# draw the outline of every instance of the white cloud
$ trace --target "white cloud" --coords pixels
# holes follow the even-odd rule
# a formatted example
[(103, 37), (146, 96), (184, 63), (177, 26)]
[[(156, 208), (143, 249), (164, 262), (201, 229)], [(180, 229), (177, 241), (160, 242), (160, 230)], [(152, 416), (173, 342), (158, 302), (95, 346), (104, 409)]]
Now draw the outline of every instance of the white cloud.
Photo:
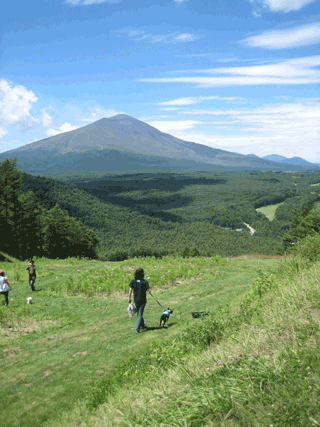
[(216, 100), (231, 101), (235, 101), (239, 99), (240, 98), (234, 97), (228, 97), (212, 96), (208, 96), (206, 97), (185, 97), (179, 98), (172, 100), (158, 103), (158, 105), (177, 106), (181, 106), (192, 105), (197, 104), (204, 100)]
[(50, 137), (53, 136), (57, 135), (61, 133), (68, 132), (77, 129), (77, 126), (74, 126), (69, 123), (65, 123), (59, 127), (58, 130), (56, 129), (51, 128), (46, 131), (46, 135)]
[(38, 120), (31, 116), (30, 111), (33, 105), (38, 99), (31, 90), (27, 90), (24, 86), (20, 85), (13, 86), (13, 84), (1, 78), (0, 83), (0, 121), (5, 126), (11, 125), (15, 126), (18, 130), (23, 131), (34, 128), (38, 125)]
[(91, 123), (98, 120), (102, 118), (109, 118), (118, 114), (125, 114), (127, 113), (121, 111), (117, 111), (113, 109), (105, 109), (99, 106), (95, 106), (92, 111), (85, 116), (86, 117), (81, 116), (78, 120), (84, 122)]
[(106, 3), (118, 3), (122, 1), (120, 0), (68, 0), (65, 2), (70, 3), (76, 5), (88, 5)]
[(42, 123), (44, 127), (47, 127), (51, 126), (52, 122), (52, 117), (47, 113), (45, 109), (43, 109), (42, 112)]
[[(203, 70), (197, 72), (203, 74), (209, 74), (209, 76), (171, 77), (163, 78), (149, 78), (141, 79), (140, 81), (160, 83), (187, 83), (194, 84), (198, 87), (238, 86), (253, 85), (286, 85), (315, 84), (320, 83), (320, 70), (316, 68), (320, 65), (320, 55), (315, 56), (303, 57), (279, 62), (275, 64), (261, 65), (242, 67), (227, 67)], [(220, 74), (216, 77), (210, 76), (211, 74)]]
[(248, 37), (240, 42), (249, 46), (266, 48), (273, 49), (278, 49), (291, 48), (309, 45), (313, 44), (320, 43), (320, 23), (311, 24), (284, 30), (278, 30), (268, 31), (256, 36)]
[(4, 138), (8, 131), (4, 128), (2, 127), (0, 127), (0, 139)]
[(172, 134), (179, 138), (230, 151), (236, 151), (248, 153), (252, 152), (261, 156), (273, 153), (279, 153), (288, 157), (299, 156), (312, 162), (318, 157), (320, 132), (320, 100), (301, 98), (292, 102), (271, 104), (257, 108), (248, 108), (219, 110), (215, 109), (207, 110), (193, 110), (181, 112), (187, 117), (198, 116), (207, 116), (209, 121), (199, 122), (207, 127), (208, 132), (199, 132), (192, 128), (172, 130)]
[(200, 38), (199, 36), (194, 34), (188, 33), (183, 33), (174, 37), (172, 41), (185, 42), (193, 41)]
[(187, 33), (181, 33), (159, 34), (153, 34), (146, 31), (142, 29), (138, 29), (124, 28), (125, 29), (118, 30), (114, 32), (117, 36), (126, 36), (132, 38), (136, 41), (140, 41), (144, 40), (153, 43), (175, 43), (190, 42), (199, 39), (201, 36), (197, 34)]
[(194, 128), (195, 125), (203, 123), (201, 122), (192, 120), (176, 121), (150, 121), (146, 120), (145, 122), (159, 130), (166, 133), (169, 133), (173, 131), (180, 131)]
[(316, 0), (261, 0), (263, 1), (258, 1), (258, 3), (262, 3), (263, 6), (267, 7), (273, 12), (288, 12), (301, 9), (303, 7), (310, 3), (314, 2)]

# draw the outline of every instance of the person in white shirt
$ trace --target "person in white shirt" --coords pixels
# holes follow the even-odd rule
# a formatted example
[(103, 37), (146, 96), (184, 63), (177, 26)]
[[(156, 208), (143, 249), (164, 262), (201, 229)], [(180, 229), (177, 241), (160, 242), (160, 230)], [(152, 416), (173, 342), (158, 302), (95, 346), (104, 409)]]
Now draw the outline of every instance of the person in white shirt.
[(3, 294), (5, 297), (5, 305), (8, 306), (9, 302), (9, 297), (8, 299), (9, 292), (11, 289), (10, 285), (5, 274), (5, 272), (4, 270), (0, 270), (0, 294)]

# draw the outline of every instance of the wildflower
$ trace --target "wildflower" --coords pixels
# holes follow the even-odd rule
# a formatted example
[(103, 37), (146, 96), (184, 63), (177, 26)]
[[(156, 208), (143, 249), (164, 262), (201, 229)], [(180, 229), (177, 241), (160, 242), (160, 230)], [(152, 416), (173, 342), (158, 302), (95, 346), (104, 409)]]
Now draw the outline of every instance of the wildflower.
[(217, 364), (221, 366), (223, 364), (220, 362)]
[(243, 357), (242, 352), (241, 354), (240, 352), (239, 357)]
[(238, 358), (236, 357), (233, 358), (235, 359), (233, 360), (238, 361)]
[(207, 371), (209, 371), (209, 368), (206, 368)]

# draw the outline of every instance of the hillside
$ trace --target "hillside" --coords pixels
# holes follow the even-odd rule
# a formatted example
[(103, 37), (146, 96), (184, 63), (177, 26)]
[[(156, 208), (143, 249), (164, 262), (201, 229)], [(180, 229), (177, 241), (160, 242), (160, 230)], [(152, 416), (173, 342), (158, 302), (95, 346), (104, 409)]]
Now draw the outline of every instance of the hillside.
[[(231, 170), (251, 169), (280, 170), (292, 170), (291, 166), (253, 157), (238, 154), (179, 139), (169, 134), (161, 132), (154, 127), (127, 115), (121, 114), (110, 118), (101, 119), (89, 125), (39, 141), (31, 143), (10, 151), (0, 154), (0, 163), (6, 158), (17, 157), (18, 167), (27, 172), (46, 174), (53, 176), (69, 172), (76, 173), (123, 171), (134, 171), (162, 169), (191, 170), (198, 170), (211, 171), (223, 168)], [(303, 166), (297, 165), (295, 170), (305, 170)]]
[[(24, 174), (22, 193), (33, 191), (35, 199), (33, 205), (35, 210), (38, 204), (46, 209), (53, 209), (57, 204), (71, 216), (91, 229), (99, 240), (99, 256), (103, 259), (122, 259), (143, 252), (150, 254), (156, 252), (171, 254), (178, 253), (186, 247), (196, 247), (200, 253), (234, 256), (246, 253), (255, 253), (274, 254), (281, 242), (282, 235), (289, 226), (293, 212), (308, 196), (316, 200), (320, 199), (319, 187), (311, 185), (319, 181), (319, 172), (295, 174), (267, 172), (253, 172), (221, 173), (211, 173), (160, 173), (128, 174), (104, 177), (100, 179), (77, 178), (66, 183), (49, 178), (39, 177)], [(276, 220), (270, 222), (266, 216), (256, 211), (260, 207), (276, 204), (284, 202), (275, 212)], [(243, 228), (242, 220), (249, 224), (257, 231), (252, 237), (246, 228), (240, 232), (232, 231), (238, 228)], [(232, 228), (227, 232), (223, 227)]]
[[(147, 427), (177, 425), (190, 427), (203, 425), (214, 426), (223, 425), (220, 420), (237, 421), (237, 427), (249, 425), (265, 426), (272, 424), (287, 427), (314, 425), (319, 423), (319, 300), (319, 264), (307, 269), (295, 259), (205, 258), (184, 259), (177, 257), (166, 257), (161, 261), (152, 259), (134, 260), (117, 263), (70, 259), (63, 260), (36, 259), (38, 273), (32, 306), (24, 303), (30, 294), (26, 281), (24, 263), (3, 264), (12, 285), (9, 308), (0, 305), (0, 351), (2, 403), (9, 410), (0, 420), (1, 427), (64, 427), (79, 426), (112, 427), (130, 425)], [(163, 305), (174, 309), (166, 329), (159, 329), (159, 320), (162, 310), (149, 295), (144, 316), (150, 329), (134, 334), (136, 316), (129, 318), (127, 314), (128, 285), (137, 266), (145, 268), (155, 297)], [(209, 316), (195, 319), (191, 316), (192, 311), (207, 311)], [(310, 417), (317, 422), (309, 425)], [(84, 286), (79, 290), (78, 281)]]

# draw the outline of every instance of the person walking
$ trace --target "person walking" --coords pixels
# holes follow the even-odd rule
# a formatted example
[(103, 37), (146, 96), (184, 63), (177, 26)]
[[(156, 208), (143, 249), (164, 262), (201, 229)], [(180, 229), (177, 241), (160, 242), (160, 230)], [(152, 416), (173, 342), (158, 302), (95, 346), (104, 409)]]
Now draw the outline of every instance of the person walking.
[(36, 267), (33, 260), (31, 259), (27, 267), (25, 269), (29, 271), (29, 284), (31, 288), (32, 291), (35, 291), (34, 282), (35, 284), (36, 276)]
[(5, 305), (8, 306), (9, 302), (8, 294), (11, 289), (11, 287), (8, 281), (4, 270), (0, 270), (0, 294), (3, 294), (5, 297)]
[(144, 278), (144, 270), (141, 268), (139, 268), (135, 271), (134, 276), (135, 277), (129, 284), (130, 288), (129, 295), (129, 305), (131, 302), (132, 291), (134, 294), (134, 302), (136, 307), (137, 313), (137, 321), (135, 329), (135, 332), (138, 333), (140, 332), (140, 328), (147, 329), (147, 328), (144, 322), (143, 313), (147, 302), (146, 297), (146, 290), (151, 294), (151, 289), (148, 283)]

